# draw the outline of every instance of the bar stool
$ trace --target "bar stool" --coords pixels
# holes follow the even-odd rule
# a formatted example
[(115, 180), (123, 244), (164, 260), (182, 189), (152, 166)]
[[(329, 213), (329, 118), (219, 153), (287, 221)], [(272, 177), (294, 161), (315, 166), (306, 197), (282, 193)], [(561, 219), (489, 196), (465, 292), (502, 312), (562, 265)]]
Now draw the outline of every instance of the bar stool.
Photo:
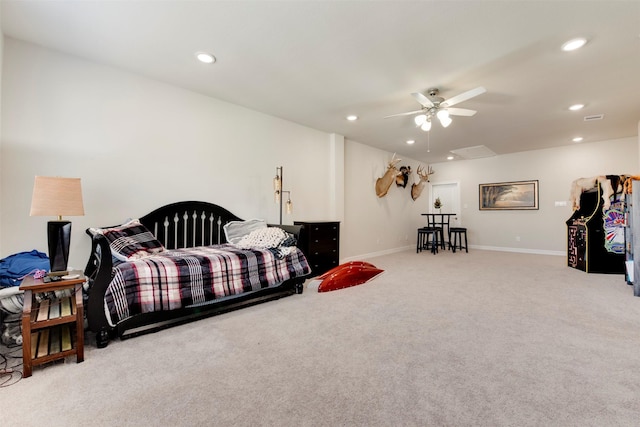
[[(449, 248), (455, 253), (457, 248), (461, 250), (464, 249), (468, 254), (467, 233), (467, 229), (463, 227), (451, 227), (449, 231), (450, 231), (449, 241)], [(462, 244), (462, 238), (464, 235), (464, 247)]]
[(425, 249), (430, 249), (433, 254), (436, 254), (438, 251), (439, 242), (438, 237), (438, 230), (432, 227), (423, 227), (418, 229), (416, 253), (418, 253)]
[(439, 226), (428, 227), (435, 230), (438, 244), (444, 251), (446, 248), (446, 243), (444, 237), (443, 227)]

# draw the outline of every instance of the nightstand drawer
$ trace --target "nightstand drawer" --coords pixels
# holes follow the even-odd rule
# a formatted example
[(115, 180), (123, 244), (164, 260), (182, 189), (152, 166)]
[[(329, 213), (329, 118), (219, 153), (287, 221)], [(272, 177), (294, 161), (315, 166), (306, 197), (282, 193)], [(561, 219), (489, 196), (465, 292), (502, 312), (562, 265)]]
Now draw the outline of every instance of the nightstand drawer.
[(316, 259), (314, 263), (310, 263), (311, 270), (313, 276), (320, 275), (333, 268), (338, 266), (338, 260), (334, 259), (324, 259)]
[(339, 235), (339, 223), (325, 223), (323, 224), (312, 224), (309, 228), (309, 237), (313, 239), (314, 238), (324, 237), (329, 238), (329, 237), (338, 239), (337, 238)]
[(313, 250), (318, 251), (337, 250), (338, 237), (330, 238), (322, 237), (317, 239), (311, 239), (309, 242), (310, 253), (312, 249)]

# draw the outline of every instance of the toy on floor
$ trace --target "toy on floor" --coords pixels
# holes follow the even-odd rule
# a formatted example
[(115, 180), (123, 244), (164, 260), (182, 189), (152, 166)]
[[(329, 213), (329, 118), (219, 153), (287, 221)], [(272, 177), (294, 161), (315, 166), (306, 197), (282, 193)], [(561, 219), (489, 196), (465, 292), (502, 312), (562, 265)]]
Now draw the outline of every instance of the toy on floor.
[(317, 277), (311, 282), (310, 287), (318, 286), (318, 292), (326, 292), (341, 289), (358, 285), (365, 283), (376, 277), (384, 271), (375, 267), (373, 264), (361, 261), (352, 261), (338, 266)]

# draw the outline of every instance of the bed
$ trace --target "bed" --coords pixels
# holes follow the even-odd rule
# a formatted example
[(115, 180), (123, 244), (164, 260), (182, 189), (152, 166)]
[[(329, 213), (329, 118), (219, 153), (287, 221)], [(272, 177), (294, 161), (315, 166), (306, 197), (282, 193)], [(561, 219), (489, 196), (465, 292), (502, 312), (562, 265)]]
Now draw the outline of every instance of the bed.
[(303, 292), (304, 281), (310, 270), (307, 260), (295, 243), (299, 236), (300, 226), (269, 226), (261, 220), (242, 220), (227, 210), (212, 203), (197, 201), (184, 201), (163, 206), (142, 217), (114, 226), (86, 229), (92, 241), (90, 257), (84, 272), (88, 279), (85, 291), (85, 307), (89, 331), (95, 332), (97, 347), (104, 347), (116, 336), (123, 339), (209, 316)]

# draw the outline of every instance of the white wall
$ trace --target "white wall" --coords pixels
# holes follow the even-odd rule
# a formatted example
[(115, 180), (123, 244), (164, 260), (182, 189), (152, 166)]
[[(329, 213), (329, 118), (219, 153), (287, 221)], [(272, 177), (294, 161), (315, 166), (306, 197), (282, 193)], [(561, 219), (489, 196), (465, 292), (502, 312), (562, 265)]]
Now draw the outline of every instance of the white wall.
[(330, 136), (325, 133), (122, 71), (6, 38), (4, 56), (2, 135), (2, 256), (33, 248), (46, 252), (46, 222), (54, 218), (29, 216), (34, 175), (81, 177), (86, 216), (69, 218), (73, 223), (70, 266), (83, 268), (89, 254), (89, 239), (84, 233), (85, 227), (117, 224), (127, 218), (140, 216), (166, 203), (184, 200), (202, 200), (217, 203), (243, 218), (262, 217), (273, 223), (278, 221), (278, 209), (273, 200), (272, 180), (279, 165), (285, 170), (284, 190), (290, 190), (295, 209), (294, 216), (284, 218), (285, 224), (300, 219), (329, 219), (329, 174)]
[[(335, 136), (119, 70), (7, 38), (2, 57), (0, 168), (0, 253), (2, 257), (19, 251), (37, 249), (46, 252), (46, 222), (52, 218), (28, 216), (34, 175), (55, 175), (82, 178), (86, 216), (74, 217), (70, 265), (83, 268), (89, 252), (89, 238), (83, 233), (86, 227), (110, 225), (146, 213), (166, 203), (189, 199), (216, 202), (243, 218), (261, 217), (277, 223), (279, 208), (273, 203), (272, 182), (276, 166), (285, 166), (285, 190), (291, 190), (295, 213), (283, 222), (298, 220), (341, 220), (341, 259), (345, 261), (414, 247), (416, 229), (425, 223), (420, 214), (429, 211), (427, 188), (415, 203), (410, 196), (410, 184), (404, 189), (393, 186), (385, 198), (377, 198), (374, 189), (375, 180), (382, 175), (392, 154)], [(607, 141), (484, 159), (435, 164), (433, 182), (460, 181), (463, 225), (468, 226), (471, 245), (493, 249), (564, 253), (566, 246), (565, 221), (571, 213), (570, 207), (556, 208), (553, 201), (568, 200), (571, 181), (579, 177), (600, 174), (639, 174), (638, 141), (637, 137), (614, 141)], [(479, 212), (478, 208), (478, 183), (540, 179), (540, 211)], [(405, 158), (399, 165), (409, 165), (415, 171), (419, 162)]]
[[(343, 243), (341, 257), (351, 259), (386, 253), (415, 245), (417, 228), (424, 225), (425, 221), (419, 214), (427, 211), (428, 198), (426, 189), (416, 201), (412, 200), (410, 190), (415, 178), (415, 172), (406, 188), (398, 187), (393, 183), (386, 197), (378, 198), (374, 187), (376, 179), (383, 176), (393, 154), (348, 140), (345, 146), (345, 219), (341, 237)], [(417, 169), (418, 161), (403, 157), (396, 167), (411, 166), (412, 172)]]
[[(566, 220), (571, 216), (570, 191), (571, 182), (577, 178), (608, 174), (638, 174), (640, 170), (638, 160), (638, 137), (632, 137), (619, 140), (577, 144), (557, 148), (505, 155), (481, 159), (434, 164), (433, 168), (437, 171), (432, 182), (457, 180), (461, 182), (462, 225), (468, 228), (470, 245), (491, 249), (566, 254)], [(539, 180), (539, 210), (525, 211), (480, 211), (478, 205), (479, 184), (523, 180)], [(555, 207), (555, 201), (567, 201), (567, 207)]]
[[(2, 23), (1, 8), (0, 9), (0, 118), (2, 114), (2, 84), (4, 49), (4, 40), (1, 21)], [(2, 173), (2, 138), (0, 138), (0, 177)], [(3, 237), (2, 228), (0, 226), (0, 254), (4, 253), (3, 252), (2, 235)], [(2, 222), (2, 197), (0, 197), (0, 225)], [(2, 134), (2, 125), (0, 120), (0, 137)]]

